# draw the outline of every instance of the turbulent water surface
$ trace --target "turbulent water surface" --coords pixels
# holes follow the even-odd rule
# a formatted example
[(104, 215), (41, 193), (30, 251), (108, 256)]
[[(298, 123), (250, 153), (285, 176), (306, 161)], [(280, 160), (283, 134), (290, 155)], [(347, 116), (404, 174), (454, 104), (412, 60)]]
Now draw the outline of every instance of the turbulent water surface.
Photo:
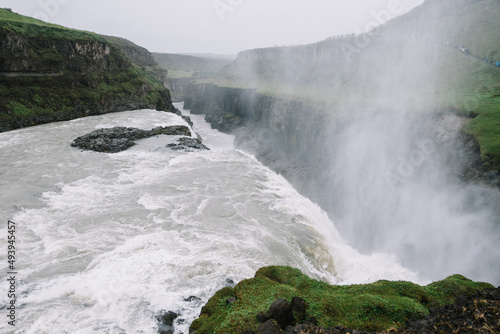
[[(422, 281), (415, 273), (400, 266), (396, 258), (389, 254), (361, 255), (343, 242), (334, 225), (320, 208), (296, 192), (285, 179), (263, 166), (252, 156), (234, 148), (233, 137), (212, 130), (202, 116), (192, 115), (195, 131), (200, 134), (210, 151), (182, 152), (165, 147), (179, 137), (161, 136), (142, 140), (135, 146), (118, 154), (106, 154), (80, 150), (70, 147), (72, 140), (95, 129), (116, 126), (129, 126), (147, 129), (162, 125), (185, 124), (178, 115), (149, 110), (110, 114), (39, 126), (0, 134), (0, 210), (3, 223), (1, 242), (7, 244), (7, 220), (17, 223), (17, 322), (15, 333), (156, 333), (158, 327), (154, 316), (162, 309), (180, 314), (175, 325), (176, 333), (187, 333), (189, 325), (212, 294), (219, 289), (253, 276), (257, 269), (266, 265), (291, 265), (314, 277), (334, 283), (353, 283), (368, 282), (383, 278)], [(8, 272), (5, 250), (0, 254), (2, 274)], [(5, 321), (0, 321), (0, 332), (15, 332)], [(1, 294), (2, 305), (9, 301), (6, 294)]]

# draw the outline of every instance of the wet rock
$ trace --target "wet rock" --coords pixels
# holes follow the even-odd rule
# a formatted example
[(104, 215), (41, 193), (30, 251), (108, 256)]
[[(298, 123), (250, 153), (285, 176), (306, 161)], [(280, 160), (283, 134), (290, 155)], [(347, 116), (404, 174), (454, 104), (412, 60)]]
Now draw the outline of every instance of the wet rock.
[(155, 317), (156, 320), (160, 323), (164, 325), (171, 326), (173, 325), (173, 321), (178, 317), (178, 314), (174, 312), (171, 311), (161, 310)]
[(202, 299), (196, 296), (191, 296), (187, 298), (184, 298), (184, 301), (187, 302), (200, 302), (201, 300)]
[(192, 134), (187, 126), (169, 126), (167, 127), (157, 127), (151, 130), (145, 130), (134, 128), (122, 127), (118, 127), (103, 129), (99, 129), (83, 136), (77, 138), (72, 142), (71, 146), (86, 150), (90, 150), (107, 153), (116, 153), (125, 150), (134, 145), (136, 140), (147, 138), (159, 135), (176, 135), (189, 136)]
[(174, 150), (182, 150), (190, 152), (194, 150), (210, 150), (209, 148), (202, 143), (200, 139), (196, 138), (184, 137), (178, 139), (177, 144), (175, 143), (169, 144), (166, 146)]
[(158, 334), (173, 334), (174, 332), (174, 321), (179, 315), (176, 313), (171, 311), (161, 310), (155, 317), (158, 323)]
[(116, 153), (124, 150), (136, 144), (133, 141), (144, 137), (146, 135), (144, 130), (122, 127), (116, 127), (109, 129), (102, 129), (96, 130), (86, 135), (79, 137), (72, 142), (71, 146), (80, 148), (86, 150), (93, 150), (99, 152)]
[(299, 323), (305, 320), (306, 314), (307, 304), (305, 300), (299, 297), (293, 297), (291, 301), (291, 305), (290, 305), (293, 316), (294, 316), (295, 322)]
[(276, 301), (270, 306), (268, 311), (263, 312), (259, 312), (256, 317), (260, 323), (265, 323), (270, 320), (274, 320), (282, 330), (297, 323), (304, 321), (306, 317), (307, 304), (303, 298), (297, 297), (293, 297), (290, 304), (287, 300), (281, 299)]
[(269, 311), (271, 318), (275, 320), (279, 325), (283, 329), (290, 325), (294, 324), (295, 321), (291, 307), (291, 303), (286, 300), (280, 299), (271, 304)]
[(172, 126), (162, 127), (157, 127), (149, 131), (148, 135), (149, 137), (157, 135), (166, 135), (187, 136), (191, 136), (191, 132), (188, 127), (187, 127), (183, 125), (176, 125)]
[(281, 334), (281, 330), (279, 325), (273, 320), (272, 319), (265, 322), (258, 327), (257, 332), (259, 334)]
[(267, 320), (271, 319), (271, 315), (270, 315), (269, 311), (265, 311), (267, 312), (259, 312), (256, 317), (258, 322), (263, 323), (267, 321)]
[(299, 325), (287, 327), (285, 331), (282, 333), (287, 334), (330, 334), (330, 331), (324, 329), (310, 324), (299, 324)]

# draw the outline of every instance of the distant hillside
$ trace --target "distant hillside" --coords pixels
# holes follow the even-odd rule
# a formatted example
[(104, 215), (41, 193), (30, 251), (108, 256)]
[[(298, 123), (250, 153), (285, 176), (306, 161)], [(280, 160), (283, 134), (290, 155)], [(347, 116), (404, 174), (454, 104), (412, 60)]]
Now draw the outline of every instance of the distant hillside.
[(27, 126), (116, 111), (146, 108), (152, 108), (169, 111), (173, 109), (169, 91), (156, 78), (125, 55), (118, 45), (96, 34), (62, 27), (17, 14), (7, 9), (0, 9), (0, 132)]
[(330, 113), (346, 113), (347, 118), (351, 109), (376, 108), (392, 108), (421, 113), (453, 110), (465, 115), (476, 116), (466, 127), (466, 131), (477, 139), (481, 147), (481, 155), (485, 166), (500, 170), (500, 69), (494, 65), (500, 58), (500, 2), (493, 0), (427, 0), (422, 5), (374, 30), (360, 35), (322, 41), (311, 45), (250, 50), (239, 53), (236, 61), (222, 69), (216, 78), (199, 79), (197, 83), (212, 83), (220, 87), (247, 88), (269, 95), (300, 100), (319, 105)]
[(146, 49), (126, 39), (112, 36), (106, 36), (102, 35), (105, 39), (119, 47), (124, 54), (137, 66), (139, 67), (147, 73), (157, 79), (165, 88), (169, 88), (168, 77), (167, 79), (168, 71), (159, 65), (150, 52)]
[(197, 78), (214, 76), (221, 69), (231, 63), (235, 59), (227, 56), (207, 55), (193, 56), (195, 55), (166, 54), (159, 53), (153, 53), (153, 57), (160, 65), (160, 66), (169, 71), (169, 77), (174, 79), (183, 78)]

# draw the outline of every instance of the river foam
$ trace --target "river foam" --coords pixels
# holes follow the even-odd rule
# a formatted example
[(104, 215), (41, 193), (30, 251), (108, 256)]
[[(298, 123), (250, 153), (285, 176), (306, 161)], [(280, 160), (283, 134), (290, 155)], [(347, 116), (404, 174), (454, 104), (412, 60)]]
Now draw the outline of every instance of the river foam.
[[(284, 178), (265, 167), (254, 156), (233, 148), (234, 138), (211, 129), (201, 115), (191, 115), (195, 123), (194, 130), (200, 134), (210, 151), (180, 152), (165, 148), (166, 143), (176, 140), (166, 136), (142, 140), (129, 150), (115, 154), (80, 151), (69, 145), (74, 138), (101, 127), (128, 126), (149, 129), (154, 127), (185, 123), (178, 115), (150, 110), (110, 114), (39, 126), (0, 134), (2, 165), (0, 186), (2, 220), (14, 220), (18, 225), (19, 264), (18, 306), (19, 322), (15, 333), (157, 333), (157, 323), (153, 316), (163, 309), (180, 313), (175, 325), (176, 333), (186, 333), (192, 320), (197, 317), (203, 304), (219, 289), (253, 276), (258, 268), (268, 265), (290, 265), (317, 279), (343, 284), (371, 282), (380, 279), (400, 279), (423, 282), (417, 274), (401, 266), (392, 254), (362, 255), (345, 243), (324, 211), (296, 191)], [(5, 255), (1, 254), (1, 271), (5, 272)], [(7, 324), (1, 322), (0, 331), (9, 332)], [(0, 238), (5, 243), (5, 229)]]

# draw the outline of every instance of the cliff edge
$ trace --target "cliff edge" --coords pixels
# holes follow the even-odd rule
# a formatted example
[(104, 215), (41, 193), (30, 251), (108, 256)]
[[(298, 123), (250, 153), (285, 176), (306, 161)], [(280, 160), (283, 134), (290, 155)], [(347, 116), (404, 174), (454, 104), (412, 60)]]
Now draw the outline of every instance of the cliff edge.
[(154, 76), (128, 58), (119, 45), (93, 33), (70, 29), (17, 14), (7, 9), (0, 9), (0, 132), (40, 124), (111, 112), (141, 109), (174, 110), (168, 89)]

